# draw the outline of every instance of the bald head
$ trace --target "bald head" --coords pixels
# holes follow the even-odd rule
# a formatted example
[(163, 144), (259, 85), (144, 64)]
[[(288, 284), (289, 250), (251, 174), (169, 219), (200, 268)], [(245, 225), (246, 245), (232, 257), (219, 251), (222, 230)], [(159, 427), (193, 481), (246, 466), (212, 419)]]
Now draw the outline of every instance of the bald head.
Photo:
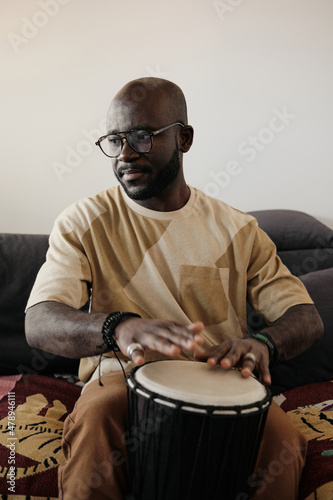
[(177, 85), (170, 81), (164, 79), (152, 77), (143, 77), (129, 82), (117, 93), (112, 102), (108, 112), (108, 121), (112, 119), (120, 104), (123, 110), (127, 107), (150, 111), (154, 110), (159, 114), (161, 122), (164, 124), (180, 121), (185, 125), (188, 123), (186, 102), (183, 92)]

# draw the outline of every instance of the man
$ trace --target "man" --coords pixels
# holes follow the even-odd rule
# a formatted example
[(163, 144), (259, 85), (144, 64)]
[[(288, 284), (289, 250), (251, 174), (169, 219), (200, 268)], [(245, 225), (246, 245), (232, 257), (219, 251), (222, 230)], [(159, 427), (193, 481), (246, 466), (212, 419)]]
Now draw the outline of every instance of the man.
[[(165, 358), (196, 359), (227, 368), (237, 366), (246, 378), (256, 369), (265, 383), (270, 384), (269, 362), (294, 356), (311, 345), (322, 333), (322, 323), (310, 298), (301, 283), (287, 271), (275, 254), (275, 247), (250, 216), (239, 212), (187, 185), (183, 174), (183, 154), (191, 148), (194, 130), (188, 125), (185, 99), (179, 87), (164, 79), (144, 78), (130, 82), (121, 89), (112, 101), (107, 118), (107, 134), (96, 143), (111, 160), (114, 172), (121, 186), (109, 189), (92, 198), (82, 200), (66, 210), (57, 220), (51, 236), (47, 262), (41, 269), (27, 307), (26, 332), (29, 345), (57, 354), (81, 358), (80, 376), (87, 384), (72, 413), (65, 422), (63, 446), (66, 462), (59, 470), (59, 498), (122, 499), (126, 488), (126, 389), (123, 376), (112, 349), (120, 348), (119, 357), (127, 370), (148, 360)], [(271, 404), (257, 465), (256, 498), (289, 500), (296, 498), (306, 450), (306, 441), (292, 426), (287, 417), (276, 405)], [(260, 338), (246, 337), (246, 297), (270, 324)], [(285, 456), (283, 471), (272, 476), (270, 465)], [(79, 310), (90, 299), (90, 314)]]

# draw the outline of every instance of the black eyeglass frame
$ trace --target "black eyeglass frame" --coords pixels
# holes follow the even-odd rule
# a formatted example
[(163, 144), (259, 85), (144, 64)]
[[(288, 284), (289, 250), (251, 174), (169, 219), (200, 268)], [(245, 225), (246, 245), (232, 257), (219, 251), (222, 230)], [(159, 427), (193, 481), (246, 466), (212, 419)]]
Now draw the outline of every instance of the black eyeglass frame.
[[(165, 131), (174, 126), (178, 125), (182, 127), (186, 126), (181, 122), (176, 122), (167, 126), (166, 126), (154, 131), (150, 131), (143, 127), (139, 129), (148, 133), (150, 137), (150, 148), (146, 151), (139, 151), (131, 145), (131, 144), (128, 140), (128, 134), (137, 130), (136, 128), (126, 132), (110, 133), (100, 137), (96, 142), (95, 145), (98, 146), (105, 155), (110, 158), (116, 158), (120, 155), (124, 145), (124, 140), (126, 140), (130, 147), (136, 152), (142, 154), (148, 153), (152, 149), (153, 145), (153, 137)], [(110, 136), (118, 136), (121, 140), (121, 148), (119, 154), (114, 156), (109, 155), (102, 149), (101, 142)]]

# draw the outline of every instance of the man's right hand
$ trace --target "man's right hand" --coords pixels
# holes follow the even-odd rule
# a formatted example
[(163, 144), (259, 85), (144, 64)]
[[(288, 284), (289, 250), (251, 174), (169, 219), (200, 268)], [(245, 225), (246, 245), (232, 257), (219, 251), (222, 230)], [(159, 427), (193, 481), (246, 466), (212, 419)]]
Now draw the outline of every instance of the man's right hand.
[(131, 359), (137, 365), (142, 365), (145, 361), (144, 351), (157, 351), (171, 357), (177, 357), (183, 348), (189, 351), (195, 351), (199, 346), (203, 344), (204, 340), (201, 334), (204, 328), (203, 323), (198, 321), (185, 326), (177, 324), (171, 321), (159, 319), (143, 319), (130, 317), (119, 324), (115, 330), (115, 338), (122, 353), (127, 357), (127, 349), (130, 344), (137, 343), (142, 345), (144, 352), (138, 349), (134, 350)]

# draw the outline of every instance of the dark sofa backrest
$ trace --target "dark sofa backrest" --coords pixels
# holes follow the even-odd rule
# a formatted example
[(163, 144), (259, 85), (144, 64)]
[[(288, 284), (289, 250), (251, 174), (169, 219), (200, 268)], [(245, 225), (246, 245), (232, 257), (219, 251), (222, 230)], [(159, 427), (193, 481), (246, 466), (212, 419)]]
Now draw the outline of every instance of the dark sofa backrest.
[(255, 211), (251, 213), (257, 220), (260, 227), (266, 232), (276, 245), (278, 254), (283, 262), (294, 275), (299, 276), (312, 272), (333, 267), (333, 231), (313, 217), (303, 212), (298, 211), (277, 209), (278, 210), (271, 210)]
[(0, 375), (16, 373), (50, 373), (55, 372), (62, 373), (67, 372), (72, 373), (77, 371), (78, 362), (30, 348), (25, 339), (24, 328), (25, 309), (27, 301), (38, 271), (45, 260), (48, 244), (48, 235), (31, 235), (3, 233), (0, 236), (0, 363)]
[[(276, 245), (278, 255), (291, 272), (297, 276), (305, 285), (320, 314), (324, 324), (324, 336), (307, 351), (293, 359), (271, 369), (273, 385), (273, 393), (278, 393), (297, 386), (315, 382), (333, 380), (333, 231), (310, 215), (298, 211), (288, 210), (264, 210), (250, 213), (257, 219), (259, 225), (270, 237)], [(248, 313), (249, 331), (264, 328), (263, 319), (249, 307)]]

